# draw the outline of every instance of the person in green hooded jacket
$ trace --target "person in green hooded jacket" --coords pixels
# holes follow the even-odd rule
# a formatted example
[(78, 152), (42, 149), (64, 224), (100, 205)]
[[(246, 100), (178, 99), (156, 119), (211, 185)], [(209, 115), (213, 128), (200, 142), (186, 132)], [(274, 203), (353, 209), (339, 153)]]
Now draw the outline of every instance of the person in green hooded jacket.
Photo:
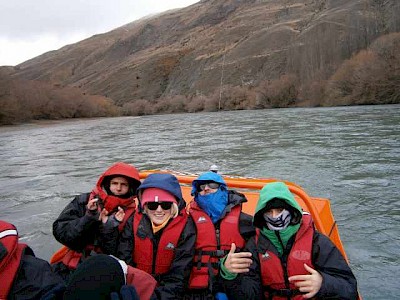
[(247, 257), (235, 258), (228, 255), (224, 264), (248, 264), (248, 272), (232, 273), (225, 268), (222, 274), (229, 299), (307, 299), (311, 298), (320, 299), (357, 299), (357, 282), (354, 275), (342, 254), (328, 237), (316, 231), (311, 217), (308, 213), (304, 213), (285, 183), (279, 181), (265, 185), (261, 191), (252, 222), (257, 229), (257, 235), (249, 240), (243, 251), (252, 253), (250, 264)]

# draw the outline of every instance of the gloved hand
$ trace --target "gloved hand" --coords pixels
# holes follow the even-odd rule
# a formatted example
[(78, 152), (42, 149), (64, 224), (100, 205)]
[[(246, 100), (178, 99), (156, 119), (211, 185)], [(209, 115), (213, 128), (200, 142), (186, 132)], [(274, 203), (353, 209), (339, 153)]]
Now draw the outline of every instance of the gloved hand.
[(111, 293), (110, 298), (111, 296), (111, 300), (140, 300), (135, 288), (133, 286), (127, 285), (123, 285), (121, 288), (119, 293), (115, 292)]
[(224, 293), (218, 292), (215, 296), (215, 300), (228, 300), (228, 298), (226, 294)]
[(54, 300), (63, 299), (63, 295), (66, 289), (66, 288), (65, 284), (61, 283), (53, 287), (43, 295), (39, 298), (42, 300)]

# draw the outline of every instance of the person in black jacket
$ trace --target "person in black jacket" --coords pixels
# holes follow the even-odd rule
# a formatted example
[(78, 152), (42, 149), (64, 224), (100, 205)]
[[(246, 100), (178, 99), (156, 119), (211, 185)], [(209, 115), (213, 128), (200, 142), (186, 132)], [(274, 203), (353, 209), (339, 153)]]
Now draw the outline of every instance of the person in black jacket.
[(118, 235), (125, 225), (128, 218), (132, 215), (136, 208), (135, 200), (137, 188), (140, 184), (140, 179), (139, 174), (136, 168), (128, 164), (122, 162), (118, 162), (109, 167), (100, 177), (97, 182), (96, 186), (91, 193), (85, 193), (75, 197), (72, 202), (67, 205), (53, 224), (53, 234), (57, 241), (66, 246), (58, 253), (57, 258), (51, 261), (55, 271), (61, 275), (66, 281), (70, 274), (84, 258), (94, 253), (114, 254), (116, 250)]
[(190, 281), (186, 291), (185, 299), (197, 300), (206, 299), (226, 299), (225, 292), (220, 282), (220, 260), (224, 259), (229, 252), (234, 259), (245, 258), (247, 254), (240, 252), (248, 239), (255, 235), (255, 229), (252, 224), (252, 217), (242, 211), (242, 204), (247, 201), (244, 195), (233, 190), (228, 190), (225, 182), (222, 176), (218, 174), (216, 169), (212, 171), (205, 172), (192, 182), (192, 194), (195, 200), (190, 203), (189, 213), (196, 227), (196, 243), (194, 259), (192, 265)]
[(157, 280), (158, 284), (151, 298), (165, 300), (182, 299), (190, 275), (190, 266), (193, 256), (196, 237), (193, 222), (189, 219), (185, 209), (186, 203), (183, 198), (179, 182), (176, 177), (170, 174), (155, 173), (148, 176), (143, 182), (138, 189), (139, 210), (128, 220), (119, 242), (117, 256), (128, 264), (149, 273)]
[(25, 244), (19, 243), (19, 239), (17, 230), (15, 226), (7, 222), (0, 220), (0, 299), (4, 299), (15, 300), (22, 299), (26, 300), (31, 299), (40, 299), (48, 293), (57, 294), (65, 287), (63, 279), (52, 271), (50, 264), (46, 261), (35, 256), (33, 250)]
[(357, 281), (348, 264), (338, 249), (328, 237), (316, 231), (313, 225), (311, 216), (303, 213), (301, 208), (288, 188), (283, 182), (268, 183), (261, 191), (253, 220), (258, 231), (256, 237), (250, 239), (244, 250), (252, 253), (252, 263), (245, 263), (248, 272), (232, 272), (229, 266), (240, 263), (239, 259), (234, 261), (228, 256), (223, 266), (228, 266), (222, 275), (229, 299), (357, 299)]

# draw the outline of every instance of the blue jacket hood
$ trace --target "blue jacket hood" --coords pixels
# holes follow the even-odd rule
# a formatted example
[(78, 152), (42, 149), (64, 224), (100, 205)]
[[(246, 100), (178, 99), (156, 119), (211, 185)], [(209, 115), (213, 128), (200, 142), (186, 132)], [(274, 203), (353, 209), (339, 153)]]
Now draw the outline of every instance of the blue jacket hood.
[(200, 175), (197, 179), (193, 180), (192, 185), (192, 189), (191, 194), (194, 195), (197, 191), (197, 187), (203, 183), (212, 181), (218, 183), (226, 188), (226, 184), (222, 176), (214, 172), (208, 171), (210, 172), (206, 172)]
[(186, 206), (186, 202), (183, 198), (180, 185), (178, 180), (175, 176), (171, 174), (161, 173), (155, 173), (149, 175), (141, 184), (138, 188), (138, 198), (140, 203), (141, 198), (143, 190), (147, 188), (159, 188), (169, 192), (174, 195), (178, 202), (178, 206), (180, 210)]

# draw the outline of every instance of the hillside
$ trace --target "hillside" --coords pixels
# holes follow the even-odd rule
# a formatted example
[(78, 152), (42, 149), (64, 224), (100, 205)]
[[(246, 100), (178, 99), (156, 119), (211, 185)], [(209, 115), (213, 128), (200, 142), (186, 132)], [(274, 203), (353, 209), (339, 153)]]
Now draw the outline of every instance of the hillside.
[[(186, 8), (170, 11), (133, 22), (109, 32), (82, 41), (42, 55), (16, 66), (10, 75), (13, 79), (43, 81), (62, 87), (71, 86), (81, 89), (83, 93), (101, 95), (110, 99), (119, 106), (143, 99), (149, 101), (181, 95), (187, 99), (202, 95), (215, 95), (221, 92), (221, 87), (258, 87), (289, 74), (298, 87), (305, 89), (314, 82), (329, 79), (344, 61), (369, 46), (377, 37), (400, 30), (400, 5), (398, 1), (362, 0), (203, 0)], [(296, 100), (294, 105), (323, 105), (322, 101), (310, 103), (309, 97), (304, 96)]]

